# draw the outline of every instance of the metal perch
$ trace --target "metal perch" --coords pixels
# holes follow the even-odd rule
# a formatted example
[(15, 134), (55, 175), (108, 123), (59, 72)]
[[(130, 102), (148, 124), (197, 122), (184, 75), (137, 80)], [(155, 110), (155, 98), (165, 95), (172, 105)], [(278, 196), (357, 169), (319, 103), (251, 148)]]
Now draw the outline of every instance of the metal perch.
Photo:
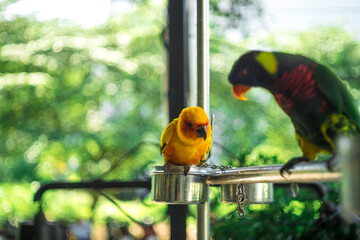
[(322, 162), (315, 162), (313, 163), (304, 163), (296, 165), (291, 171), (291, 175), (285, 175), (283, 178), (280, 174), (279, 171), (282, 165), (274, 165), (255, 167), (234, 168), (221, 171), (219, 170), (211, 173), (211, 175), (207, 178), (206, 183), (211, 185), (218, 184), (225, 184), (248, 183), (273, 183), (312, 182), (318, 181), (319, 182), (330, 182), (339, 181), (342, 172), (338, 171), (330, 172), (327, 168), (326, 163)]

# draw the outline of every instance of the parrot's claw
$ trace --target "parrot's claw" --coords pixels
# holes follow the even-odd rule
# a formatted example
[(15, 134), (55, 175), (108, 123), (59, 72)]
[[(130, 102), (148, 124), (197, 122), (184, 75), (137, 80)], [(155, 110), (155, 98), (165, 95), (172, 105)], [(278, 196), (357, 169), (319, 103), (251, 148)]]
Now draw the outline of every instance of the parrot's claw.
[(189, 171), (191, 166), (189, 164), (185, 164), (187, 165), (184, 165), (184, 174), (186, 177)]
[(336, 167), (336, 156), (332, 156), (331, 158), (327, 160), (326, 164), (327, 168), (330, 172), (333, 172), (334, 170), (335, 165)]
[(170, 162), (166, 162), (164, 165), (164, 170), (166, 174), (167, 172), (168, 176), (172, 170), (173, 166), (174, 165)]
[(306, 157), (295, 157), (291, 159), (285, 164), (284, 164), (280, 170), (280, 175), (284, 178), (285, 178), (284, 176), (284, 172), (286, 172), (290, 175), (291, 174), (290, 169), (291, 169), (297, 164), (301, 162), (307, 162), (310, 160)]
[[(168, 174), (169, 175), (173, 168), (174, 164), (173, 164), (170, 162), (166, 162), (164, 165), (164, 172)], [(187, 164), (185, 165), (184, 166), (184, 173), (185, 177), (187, 175), (189, 171), (191, 166), (189, 165), (191, 164)]]
[(280, 170), (280, 174), (284, 179), (285, 177), (284, 176), (284, 172), (287, 172), (290, 176), (291, 172), (290, 171), (291, 167), (288, 168), (288, 166), (287, 168), (285, 163), (284, 165)]

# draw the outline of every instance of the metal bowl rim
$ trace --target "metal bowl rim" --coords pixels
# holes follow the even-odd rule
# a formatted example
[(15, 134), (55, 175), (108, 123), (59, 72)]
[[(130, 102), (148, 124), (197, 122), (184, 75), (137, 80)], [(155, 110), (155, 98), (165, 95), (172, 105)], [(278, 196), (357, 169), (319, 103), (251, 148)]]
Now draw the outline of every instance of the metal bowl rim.
[[(194, 166), (191, 166), (189, 171), (188, 174), (188, 175), (192, 175), (209, 176), (210, 174), (210, 173), (206, 168)], [(153, 175), (156, 174), (168, 174), (166, 173), (165, 172), (165, 167), (163, 166), (154, 166), (153, 165), (151, 174)], [(186, 167), (178, 165), (180, 166), (173, 166), (170, 174), (184, 174), (184, 170), (185, 168)]]

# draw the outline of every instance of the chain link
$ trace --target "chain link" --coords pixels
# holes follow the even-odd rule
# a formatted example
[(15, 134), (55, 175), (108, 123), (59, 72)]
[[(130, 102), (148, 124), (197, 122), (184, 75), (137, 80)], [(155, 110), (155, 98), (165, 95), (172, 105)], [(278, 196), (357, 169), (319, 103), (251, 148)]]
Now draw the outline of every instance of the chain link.
[(241, 218), (245, 217), (244, 205), (245, 205), (246, 198), (245, 185), (241, 183), (240, 183), (238, 184), (237, 185), (236, 191), (237, 201), (237, 209), (239, 218)]
[(207, 168), (207, 167), (215, 170), (216, 169), (220, 169), (222, 171), (229, 169), (230, 169), (234, 168), (230, 165), (227, 166), (223, 165), (217, 165), (204, 163), (200, 166), (198, 167), (206, 168)]
[[(240, 183), (237, 186), (236, 190), (237, 202), (237, 209), (239, 217), (240, 218), (246, 217), (245, 216), (244, 206), (245, 204), (246, 198), (245, 185)], [(199, 167), (203, 168), (207, 168), (208, 167), (212, 169), (219, 169), (222, 171), (234, 168), (230, 165), (227, 166), (223, 165), (213, 165), (205, 163), (204, 163), (199, 166)]]

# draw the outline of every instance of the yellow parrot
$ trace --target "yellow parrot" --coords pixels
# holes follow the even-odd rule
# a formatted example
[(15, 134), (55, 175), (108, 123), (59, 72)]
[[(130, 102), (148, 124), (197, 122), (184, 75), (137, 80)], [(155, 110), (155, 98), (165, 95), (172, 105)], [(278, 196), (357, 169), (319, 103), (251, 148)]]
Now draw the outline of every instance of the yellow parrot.
[(172, 165), (181, 165), (185, 166), (184, 174), (187, 175), (191, 165), (197, 165), (202, 161), (207, 160), (209, 155), (212, 143), (212, 130), (206, 112), (200, 107), (188, 107), (183, 109), (178, 118), (174, 119), (164, 130), (161, 136), (160, 145), (161, 152), (164, 157), (165, 167), (166, 172), (171, 171)]

